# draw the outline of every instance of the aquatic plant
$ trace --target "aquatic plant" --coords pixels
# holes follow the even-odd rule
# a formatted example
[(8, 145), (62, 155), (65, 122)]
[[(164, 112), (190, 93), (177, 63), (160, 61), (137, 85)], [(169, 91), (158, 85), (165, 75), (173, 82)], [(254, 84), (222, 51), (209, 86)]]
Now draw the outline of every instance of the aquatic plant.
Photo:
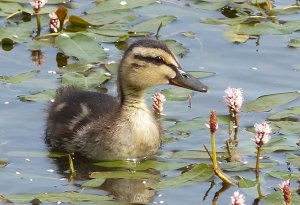
[(251, 139), (251, 140), (255, 142), (257, 146), (257, 150), (256, 165), (256, 178), (259, 178), (259, 166), (261, 150), (261, 147), (269, 141), (271, 137), (269, 134), (271, 133), (271, 128), (267, 122), (263, 122), (259, 124), (257, 123), (254, 125), (256, 133), (255, 134)]
[(287, 181), (284, 181), (280, 184), (279, 185), (281, 192), (282, 190), (284, 200), (286, 204), (286, 205), (290, 205), (291, 203), (291, 196), (292, 196), (290, 188), (290, 180), (285, 180)]
[(239, 193), (239, 191), (235, 191), (233, 195), (231, 197), (231, 201), (230, 205), (245, 205), (245, 199), (244, 195)]
[(49, 13), (50, 20), (49, 25), (50, 26), (50, 30), (54, 32), (58, 32), (60, 28), (60, 21), (56, 13), (56, 11), (51, 11), (53, 12)]
[(163, 105), (166, 100), (165, 96), (161, 93), (159, 92), (155, 92), (154, 94), (153, 92), (152, 99), (153, 103), (152, 106), (155, 113), (160, 114), (161, 114), (161, 113), (163, 109)]

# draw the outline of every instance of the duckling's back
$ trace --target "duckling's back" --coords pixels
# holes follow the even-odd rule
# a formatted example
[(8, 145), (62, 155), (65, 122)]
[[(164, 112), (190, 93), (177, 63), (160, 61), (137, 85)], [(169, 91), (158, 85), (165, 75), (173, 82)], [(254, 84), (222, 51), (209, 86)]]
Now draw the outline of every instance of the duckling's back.
[(57, 150), (70, 151), (75, 152), (69, 148), (76, 146), (72, 143), (77, 132), (88, 124), (93, 121), (98, 120), (100, 114), (102, 118), (102, 126), (108, 126), (111, 122), (111, 120), (104, 120), (109, 116), (111, 118), (116, 115), (120, 106), (117, 98), (108, 95), (95, 92), (83, 91), (75, 87), (72, 86), (68, 87), (63, 87), (59, 89), (53, 103), (49, 106), (48, 113), (47, 125), (45, 141), (50, 145), (52, 149)]

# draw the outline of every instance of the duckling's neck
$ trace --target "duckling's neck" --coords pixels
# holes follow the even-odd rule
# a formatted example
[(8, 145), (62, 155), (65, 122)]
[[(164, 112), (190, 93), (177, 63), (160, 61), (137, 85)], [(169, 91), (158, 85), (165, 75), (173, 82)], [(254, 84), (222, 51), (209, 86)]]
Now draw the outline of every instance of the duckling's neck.
[(144, 89), (130, 88), (126, 87), (122, 89), (120, 95), (121, 101), (121, 105), (123, 106), (136, 108), (141, 109), (147, 109), (147, 107), (145, 101), (145, 91)]

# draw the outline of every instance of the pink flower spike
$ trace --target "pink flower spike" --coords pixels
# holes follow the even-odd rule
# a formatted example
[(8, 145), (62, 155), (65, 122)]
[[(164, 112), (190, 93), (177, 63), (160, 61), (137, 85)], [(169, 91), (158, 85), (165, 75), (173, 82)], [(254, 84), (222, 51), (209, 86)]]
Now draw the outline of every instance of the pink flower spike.
[(263, 122), (259, 124), (257, 123), (254, 125), (256, 133), (255, 134), (251, 139), (253, 141), (259, 146), (261, 146), (267, 143), (271, 138), (271, 136), (269, 135), (271, 132), (271, 128), (267, 122)]
[(39, 10), (43, 7), (44, 7), (44, 6), (47, 2), (47, 0), (32, 0), (28, 3), (30, 3), (36, 13), (40, 11)]
[(244, 195), (239, 193), (239, 191), (235, 191), (233, 195), (232, 197), (231, 195), (231, 204), (229, 205), (245, 205), (245, 199)]
[(58, 31), (60, 27), (60, 20), (58, 19), (58, 15), (57, 17), (56, 11), (51, 11), (53, 12), (49, 13), (50, 20), (49, 25), (51, 30), (55, 32), (59, 32)]
[(231, 111), (234, 113), (236, 113), (240, 111), (243, 101), (243, 97), (242, 93), (243, 93), (241, 88), (234, 88), (228, 87), (225, 91), (226, 95), (224, 97), (223, 95), (224, 101), (226, 105), (229, 109)]
[(283, 193), (284, 201), (285, 201), (287, 205), (290, 205), (291, 203), (291, 195), (290, 184), (290, 180), (285, 180), (287, 181), (284, 181), (280, 184), (279, 185), (280, 188)]
[(153, 93), (152, 97), (153, 103), (153, 108), (156, 113), (161, 113), (163, 109), (163, 104), (166, 100), (165, 96), (162, 94), (158, 92), (154, 92), (156, 93)]

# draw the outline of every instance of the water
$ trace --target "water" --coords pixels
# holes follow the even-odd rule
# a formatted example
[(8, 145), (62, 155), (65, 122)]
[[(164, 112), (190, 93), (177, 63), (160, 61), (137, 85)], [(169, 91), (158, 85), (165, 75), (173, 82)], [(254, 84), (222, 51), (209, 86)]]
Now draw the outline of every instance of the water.
[[(38, 68), (31, 62), (31, 53), (24, 44), (16, 44), (11, 52), (0, 50), (0, 69), (1, 75), (13, 75), (35, 69), (41, 71), (37, 76), (23, 83), (12, 85), (1, 83), (0, 88), (1, 95), (0, 100), (0, 158), (9, 160), (9, 164), (4, 168), (0, 169), (0, 195), (11, 194), (74, 191), (104, 195), (112, 195), (124, 201), (136, 197), (135, 192), (148, 204), (160, 203), (169, 204), (210, 204), (214, 195), (221, 187), (221, 183), (216, 179), (216, 183), (204, 201), (203, 198), (211, 183), (207, 182), (171, 189), (163, 190), (155, 192), (143, 189), (138, 185), (142, 182), (137, 182), (125, 180), (111, 180), (100, 189), (83, 189), (78, 185), (87, 179), (88, 171), (84, 169), (83, 178), (70, 182), (66, 179), (69, 175), (67, 167), (54, 159), (47, 157), (47, 148), (43, 141), (44, 133), (47, 103), (33, 102), (20, 102), (17, 96), (32, 93), (51, 88), (57, 88), (60, 84), (58, 80), (59, 76), (48, 72), (57, 68), (56, 55), (58, 50), (54, 48), (42, 49), (46, 58), (44, 64)], [(299, 83), (300, 72), (292, 66), (299, 63), (299, 50), (286, 47), (289, 40), (294, 37), (299, 37), (299, 32), (288, 35), (271, 35), (261, 36), (257, 45), (255, 39), (243, 44), (234, 44), (227, 41), (222, 34), (226, 25), (208, 25), (198, 22), (202, 19), (209, 17), (223, 17), (216, 11), (197, 10), (185, 6), (185, 2), (172, 1), (161, 5), (157, 5), (137, 10), (138, 13), (145, 17), (153, 17), (161, 14), (168, 15), (176, 15), (177, 21), (161, 30), (160, 39), (174, 39), (182, 43), (189, 51), (188, 55), (180, 60), (184, 70), (199, 70), (215, 72), (215, 76), (203, 79), (202, 82), (209, 86), (210, 90), (208, 94), (194, 93), (192, 100), (192, 108), (188, 108), (188, 102), (165, 102), (164, 118), (183, 121), (202, 116), (208, 116), (211, 110), (217, 110), (218, 114), (228, 114), (222, 99), (225, 89), (229, 86), (243, 88), (245, 101), (253, 100), (262, 95), (300, 90)], [(199, 133), (193, 133), (187, 138), (162, 145), (161, 153), (176, 150), (194, 150), (202, 149), (202, 143), (210, 144), (208, 131), (203, 131)], [(241, 129), (262, 121), (272, 114), (283, 108), (273, 110), (269, 113), (241, 113)], [(122, 53), (111, 44), (102, 45), (109, 48), (109, 60), (118, 61)], [(228, 204), (230, 196), (238, 187), (232, 187), (219, 197), (219, 204)], [(80, 5), (78, 10), (71, 11), (78, 15), (93, 5), (90, 1), (75, 1)], [(283, 153), (274, 153), (267, 156), (280, 161), (282, 170), (286, 170)], [(197, 37), (193, 39), (182, 37), (179, 32), (193, 31)], [(106, 85), (110, 94), (116, 94), (114, 82), (110, 81)], [(272, 191), (272, 187), (277, 186), (279, 180), (269, 179), (268, 191)], [(171, 171), (162, 173), (169, 177), (180, 175), (180, 171)], [(231, 175), (244, 175), (250, 177), (254, 177), (254, 172), (244, 172)], [(285, 106), (290, 107), (299, 105), (299, 99)], [(204, 160), (183, 160), (178, 161), (199, 163)], [(253, 198), (253, 193), (246, 193), (249, 203)], [(220, 134), (219, 147), (226, 138)], [(278, 5), (287, 5), (287, 1), (278, 1)], [(158, 89), (169, 88), (171, 86), (163, 86)], [(131, 189), (126, 187), (131, 182)], [(151, 95), (147, 95), (148, 101)], [(226, 127), (220, 128), (226, 131)], [(88, 170), (94, 170), (92, 166)], [(254, 158), (248, 159), (254, 161)]]

